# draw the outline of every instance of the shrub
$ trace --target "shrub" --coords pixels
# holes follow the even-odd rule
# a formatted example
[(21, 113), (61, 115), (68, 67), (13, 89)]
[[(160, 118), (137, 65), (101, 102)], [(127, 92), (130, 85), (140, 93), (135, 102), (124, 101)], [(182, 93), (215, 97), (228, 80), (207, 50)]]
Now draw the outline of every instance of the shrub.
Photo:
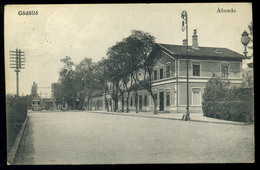
[(204, 116), (210, 117), (227, 120), (246, 122), (253, 122), (254, 116), (253, 93), (252, 88), (233, 87), (233, 88), (229, 87), (229, 82), (226, 81), (214, 75), (209, 81), (206, 86), (203, 96), (202, 108)]
[(252, 102), (248, 101), (204, 101), (202, 105), (203, 105), (203, 110), (204, 116), (216, 118), (220, 119), (236, 121), (245, 122), (252, 122), (253, 120), (253, 107)]
[(7, 151), (9, 151), (15, 140), (17, 135), (18, 134), (27, 115), (27, 106), (28, 104), (27, 97), (19, 97), (11, 95), (7, 95), (6, 98), (6, 116), (7, 134)]

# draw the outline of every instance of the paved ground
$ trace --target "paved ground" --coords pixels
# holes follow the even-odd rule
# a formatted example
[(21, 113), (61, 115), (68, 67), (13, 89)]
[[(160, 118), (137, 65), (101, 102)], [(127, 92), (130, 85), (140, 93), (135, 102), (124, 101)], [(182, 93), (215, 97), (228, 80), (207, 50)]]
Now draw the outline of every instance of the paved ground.
[[(153, 114), (153, 112), (142, 112), (136, 113), (135, 111), (131, 111), (127, 113), (125, 112), (115, 112), (99, 111), (95, 111), (95, 113), (110, 114), (118, 115), (131, 116), (143, 117), (156, 118), (166, 119), (177, 120), (182, 120), (183, 114), (184, 113), (175, 114), (177, 113), (163, 113)], [(209, 123), (214, 123), (227, 124), (246, 125), (249, 123), (243, 122), (238, 122), (225, 120), (208, 117), (203, 116), (203, 113), (193, 113), (189, 116), (191, 117), (190, 121), (202, 122)]]
[(223, 163), (254, 162), (254, 134), (253, 125), (237, 125), (174, 120), (164, 119), (158, 119), (146, 117), (125, 116), (90, 112), (33, 112), (28, 115), (29, 119), (15, 159), (15, 164), (117, 164), (160, 163)]

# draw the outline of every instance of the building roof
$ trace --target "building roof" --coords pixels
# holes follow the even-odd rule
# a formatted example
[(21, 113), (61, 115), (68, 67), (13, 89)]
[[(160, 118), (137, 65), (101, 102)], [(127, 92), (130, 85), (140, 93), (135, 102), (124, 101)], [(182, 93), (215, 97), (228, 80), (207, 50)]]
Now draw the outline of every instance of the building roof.
[[(238, 53), (234, 51), (230, 50), (226, 48), (207, 47), (200, 47), (197, 49), (192, 48), (192, 46), (188, 46), (188, 55), (192, 57), (202, 57), (210, 59), (208, 58), (210, 57), (214, 58), (233, 59), (247, 59), (245, 56)], [(168, 53), (169, 53), (172, 55), (182, 56), (186, 56), (187, 55), (187, 51), (186, 46), (180, 45), (161, 44), (158, 44), (159, 47)]]

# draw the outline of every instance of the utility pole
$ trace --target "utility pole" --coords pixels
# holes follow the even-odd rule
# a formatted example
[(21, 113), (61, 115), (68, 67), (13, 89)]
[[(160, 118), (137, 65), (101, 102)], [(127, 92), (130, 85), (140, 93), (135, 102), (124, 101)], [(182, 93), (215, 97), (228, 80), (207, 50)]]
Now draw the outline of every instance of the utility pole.
[(25, 62), (25, 56), (23, 51), (20, 50), (22, 49), (17, 49), (14, 51), (10, 51), (10, 68), (14, 68), (16, 73), (16, 90), (17, 94), (15, 95), (19, 96), (19, 75), (20, 69), (24, 69), (25, 67), (24, 68)]
[[(187, 75), (186, 73), (187, 81), (187, 101), (186, 114), (184, 116), (186, 117), (184, 117), (186, 121), (189, 120), (190, 120), (189, 104), (189, 64), (188, 49), (188, 15), (186, 11), (184, 10), (181, 15), (182, 19), (183, 19), (182, 24), (182, 31), (184, 32), (186, 30), (186, 53), (187, 51), (186, 58), (186, 66), (187, 72), (186, 71)], [(186, 28), (185, 27), (186, 25)]]

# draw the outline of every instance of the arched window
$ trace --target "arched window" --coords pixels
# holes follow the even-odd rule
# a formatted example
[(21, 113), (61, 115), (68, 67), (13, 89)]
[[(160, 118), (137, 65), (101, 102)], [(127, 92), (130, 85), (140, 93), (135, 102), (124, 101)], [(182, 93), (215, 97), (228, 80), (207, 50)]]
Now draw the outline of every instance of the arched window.
[(153, 73), (153, 80), (158, 80), (158, 75), (157, 77), (158, 74), (158, 70), (157, 72), (158, 68), (156, 67), (155, 66)]
[(171, 68), (171, 63), (166, 63), (166, 67), (165, 65), (166, 71), (166, 76), (165, 74), (166, 78), (169, 78), (171, 75), (171, 70), (170, 72)]
[(162, 66), (164, 65), (160, 66), (159, 73), (159, 79), (163, 79), (164, 77), (164, 66)]

